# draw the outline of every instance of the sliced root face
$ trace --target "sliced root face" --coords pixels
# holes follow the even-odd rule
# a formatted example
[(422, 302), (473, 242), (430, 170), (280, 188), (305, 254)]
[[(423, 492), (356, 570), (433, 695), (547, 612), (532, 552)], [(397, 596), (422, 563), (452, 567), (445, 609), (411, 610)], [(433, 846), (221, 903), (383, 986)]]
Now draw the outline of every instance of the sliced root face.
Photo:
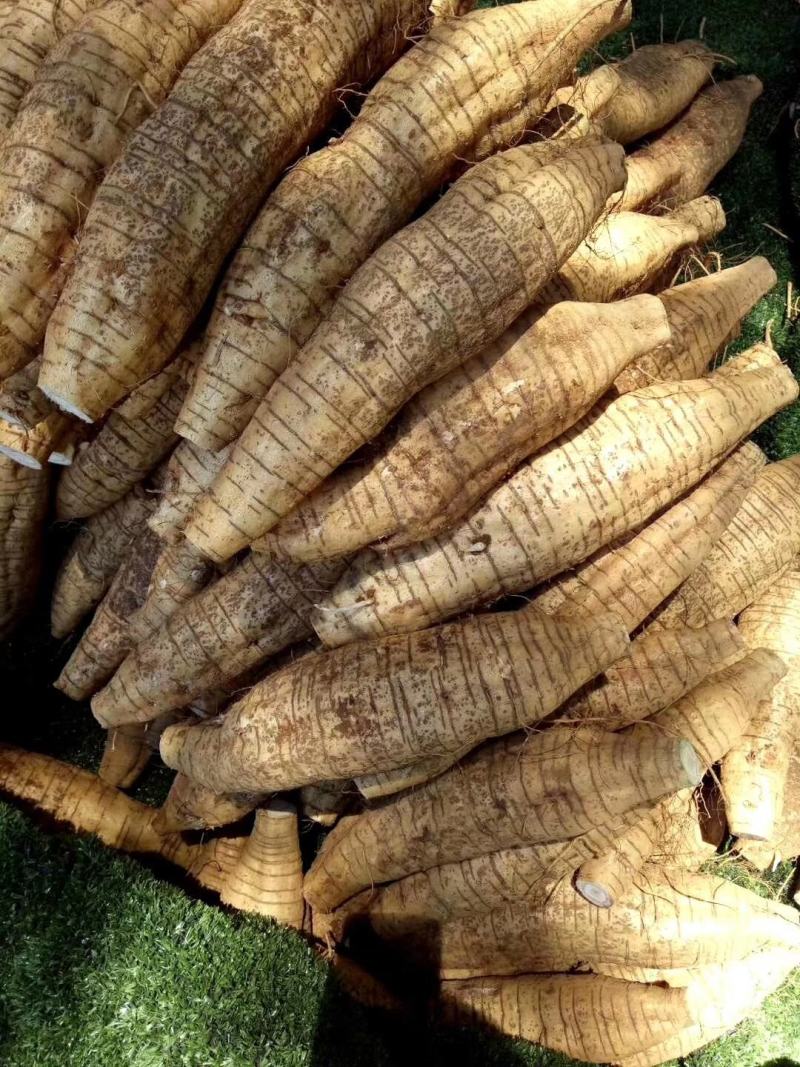
[(575, 878), (575, 887), (578, 893), (588, 902), (599, 908), (608, 908), (612, 907), (615, 901), (611, 893), (608, 888), (596, 882), (587, 881), (586, 879)]
[(43, 383), (39, 386), (42, 392), (54, 405), (62, 411), (88, 424), (92, 424), (96, 421), (94, 417), (74, 404), (62, 394)]
[(42, 463), (34, 456), (29, 455), (24, 452), (5, 445), (0, 445), (0, 453), (6, 456), (22, 466), (35, 470), (42, 470)]

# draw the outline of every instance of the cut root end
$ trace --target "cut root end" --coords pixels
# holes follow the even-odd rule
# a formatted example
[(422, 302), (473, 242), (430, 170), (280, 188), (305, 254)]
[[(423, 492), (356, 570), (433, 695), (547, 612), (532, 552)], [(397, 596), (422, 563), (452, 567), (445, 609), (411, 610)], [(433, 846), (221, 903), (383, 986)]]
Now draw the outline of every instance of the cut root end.
[(48, 458), (48, 462), (54, 465), (67, 467), (72, 465), (74, 459), (75, 451), (75, 447), (71, 445), (66, 449), (58, 450), (50, 454)]
[(575, 883), (575, 888), (581, 897), (589, 903), (599, 908), (607, 909), (612, 907), (614, 903), (614, 899), (610, 891), (601, 884), (580, 878), (576, 878)]
[(0, 406), (0, 419), (8, 424), (24, 430), (32, 428), (28, 425), (27, 425), (18, 417), (10, 411)]
[(688, 780), (688, 784), (694, 787), (698, 785), (702, 779), (704, 774), (704, 767), (699, 755), (693, 745), (687, 740), (680, 741), (680, 758), (681, 764), (687, 775)]
[(95, 418), (79, 408), (68, 400), (62, 395), (51, 388), (39, 382), (39, 390), (58, 408), (68, 414), (86, 423), (91, 424), (95, 421)]
[(0, 445), (0, 454), (4, 455), (20, 465), (31, 469), (38, 470), (42, 470), (42, 465), (40, 461), (34, 457), (23, 452), (4, 445)]
[(731, 828), (731, 832), (735, 837), (746, 841), (763, 842), (768, 842), (770, 839), (770, 835), (762, 832), (746, 831), (738, 828), (736, 829)]

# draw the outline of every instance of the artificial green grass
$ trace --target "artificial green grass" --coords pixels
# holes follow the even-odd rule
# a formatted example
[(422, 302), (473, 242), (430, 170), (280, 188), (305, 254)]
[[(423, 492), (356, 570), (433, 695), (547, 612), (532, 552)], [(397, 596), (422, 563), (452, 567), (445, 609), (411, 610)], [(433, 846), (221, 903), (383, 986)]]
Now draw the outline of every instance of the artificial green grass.
[[(112, 854), (96, 842), (45, 829), (9, 805), (0, 805), (0, 1063), (5, 1067), (193, 1067), (373, 1067), (458, 1063), (464, 1067), (564, 1067), (570, 1060), (515, 1042), (465, 1031), (437, 1032), (415, 1017), (400, 1022), (352, 1003), (307, 942), (262, 920), (231, 913), (193, 897), (139, 862)], [(763, 99), (757, 104), (743, 149), (714, 185), (728, 213), (728, 228), (718, 245), (729, 265), (757, 253), (768, 256), (780, 275), (779, 287), (754, 311), (733, 351), (762, 338), (769, 322), (773, 341), (796, 372), (800, 372), (798, 325), (786, 317), (786, 286), (792, 276), (800, 288), (800, 190), (797, 146), (787, 108), (800, 84), (800, 9), (793, 0), (636, 0), (637, 17), (630, 31), (603, 47), (604, 56), (625, 54), (633, 35), (636, 45), (697, 35), (702, 21), (706, 39), (720, 54), (737, 58), (736, 72), (757, 74), (767, 83)], [(71, 649), (46, 640), (45, 605), (38, 619), (2, 651), (0, 681), (6, 699), (3, 738), (87, 766), (96, 766), (101, 740), (85, 708), (74, 708), (49, 687)], [(796, 974), (762, 1011), (730, 1037), (689, 1058), (692, 1067), (777, 1067), (800, 1060), (800, 974)], [(796, 407), (777, 415), (758, 437), (774, 459), (800, 451), (800, 411)], [(154, 768), (136, 792), (154, 804), (163, 796), (168, 775)], [(724, 864), (728, 876), (747, 877), (741, 865)], [(779, 883), (753, 886), (763, 893), (779, 892)]]

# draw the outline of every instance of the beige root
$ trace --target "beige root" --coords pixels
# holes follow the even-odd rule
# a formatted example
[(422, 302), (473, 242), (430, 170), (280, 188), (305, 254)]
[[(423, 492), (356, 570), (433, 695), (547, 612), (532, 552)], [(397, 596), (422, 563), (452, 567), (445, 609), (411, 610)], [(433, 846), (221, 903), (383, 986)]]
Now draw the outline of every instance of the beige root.
[(793, 568), (771, 585), (739, 618), (739, 629), (749, 648), (767, 648), (781, 656), (787, 667), (787, 673), (775, 687), (769, 697), (759, 704), (741, 742), (725, 756), (722, 767), (722, 784), (730, 833), (740, 838), (771, 839), (782, 814), (784, 803), (784, 792), (792, 751), (792, 743), (800, 724), (800, 571)]
[[(332, 646), (373, 635), (417, 629), (508, 593), (523, 593), (542, 580), (584, 560), (609, 543), (625, 536), (693, 486), (765, 417), (797, 396), (798, 385), (787, 367), (777, 366), (734, 375), (652, 386), (618, 398), (525, 463), (470, 516), (446, 535), (380, 556), (363, 551), (314, 616), (314, 626), (325, 645)], [(695, 626), (709, 619), (684, 618)], [(691, 586), (701, 567), (687, 582)]]
[(182, 541), (183, 527), (198, 498), (210, 487), (229, 455), (230, 449), (226, 448), (218, 452), (211, 452), (199, 448), (190, 441), (181, 441), (167, 463), (162, 494), (155, 512), (150, 520), (150, 527), (164, 541), (170, 544)]
[(92, 711), (104, 726), (152, 719), (161, 712), (183, 706), (202, 693), (227, 685), (263, 661), (311, 635), (310, 616), (315, 602), (336, 580), (342, 569), (342, 563), (295, 566), (274, 564), (254, 554), (184, 604), (168, 620), (166, 625), (137, 647), (122, 664), (107, 686), (92, 701)]
[[(686, 1055), (728, 1032), (778, 988), (800, 960), (798, 953), (773, 947), (727, 963), (683, 970), (686, 979), (677, 987), (649, 984), (594, 975), (531, 976), (471, 979), (444, 983), (442, 995), (447, 1018), (454, 1022), (483, 1022), (511, 1035), (534, 1040), (582, 1059), (618, 1062), (624, 1067), (656, 1067), (667, 1060)], [(672, 973), (653, 971), (652, 983), (659, 981), (658, 975)]]
[(285, 800), (275, 799), (257, 811), (253, 829), (240, 852), (237, 863), (227, 877), (220, 894), (222, 902), (238, 909), (269, 917), (287, 926), (302, 928), (304, 919), (303, 876), (298, 830), (297, 808)]
[(666, 1040), (674, 1034), (676, 1027), (690, 1019), (686, 990), (634, 983), (597, 975), (562, 975), (474, 979), (443, 983), (440, 996), (445, 1020), (460, 1025), (488, 1025), (508, 1035), (525, 1039), (589, 1062), (614, 1062)]
[(690, 740), (706, 766), (710, 767), (729, 752), (742, 738), (753, 717), (759, 702), (767, 698), (786, 672), (786, 664), (777, 653), (759, 649), (707, 679), (669, 708), (631, 728), (633, 732), (645, 735), (655, 732)]
[(680, 622), (693, 626), (701, 625), (710, 620), (735, 616), (756, 600), (791, 564), (800, 551), (800, 455), (768, 465), (757, 476), (754, 484), (747, 493), (737, 514), (708, 556), (657, 614), (656, 624), (669, 627)]
[(452, 526), (524, 459), (558, 436), (585, 415), (633, 357), (668, 344), (671, 336), (664, 312), (656, 297), (643, 296), (605, 306), (564, 302), (547, 310), (528, 327), (525, 314), (492, 346), (425, 389), (408, 403), (382, 451), (365, 469), (339, 471), (253, 547), (275, 555), (302, 560), (345, 554), (382, 539), (393, 548), (429, 537)]
[(79, 531), (56, 577), (51, 608), (51, 628), (54, 637), (64, 637), (75, 629), (86, 614), (101, 600), (134, 541), (143, 529), (154, 505), (154, 497), (139, 483), (122, 500), (89, 519)]
[(218, 893), (234, 863), (239, 844), (235, 839), (220, 838), (203, 845), (188, 844), (179, 834), (161, 835), (152, 825), (158, 811), (135, 800), (104, 782), (97, 776), (49, 757), (0, 744), (0, 790), (51, 814), (55, 819), (69, 823), (77, 831), (94, 835), (110, 847), (126, 852), (156, 855), (185, 870), (196, 882)]
[(624, 191), (615, 198), (614, 206), (626, 210), (637, 210), (657, 199), (663, 204), (671, 205), (683, 203), (701, 195), (716, 175), (735, 153), (741, 144), (751, 107), (764, 89), (758, 77), (750, 75), (715, 84), (700, 93), (684, 116), (651, 144), (630, 156), (627, 163), (628, 179)]
[(743, 264), (707, 275), (662, 292), (658, 295), (666, 310), (672, 334), (672, 344), (633, 361), (617, 378), (615, 386), (620, 393), (644, 387), (657, 381), (698, 377), (705, 373), (710, 362), (738, 332), (741, 321), (761, 297), (775, 285), (778, 276), (764, 257), (756, 257)]
[(442, 978), (464, 978), (488, 974), (501, 975), (551, 970), (558, 960), (558, 970), (568, 970), (579, 962), (671, 968), (700, 966), (737, 960), (768, 946), (800, 953), (800, 921), (794, 909), (763, 898), (731, 882), (714, 876), (644, 865), (627, 897), (610, 908), (597, 908), (580, 898), (567, 878), (554, 887), (544, 904), (513, 903), (493, 912), (489, 923), (484, 916), (459, 918), (443, 925), (428, 947), (437, 952)]
[(22, 369), (6, 378), (0, 384), (0, 419), (23, 429), (32, 430), (52, 413), (54, 407), (38, 388), (37, 384), (41, 358), (37, 357)]
[(5, 639), (31, 606), (36, 589), (41, 565), (41, 548), (49, 499), (50, 473), (48, 469), (38, 470), (23, 466), (4, 456), (0, 456), (0, 641)]
[(690, 744), (650, 733), (647, 739), (555, 728), (533, 737), (516, 751), (491, 746), (435, 780), (354, 819), (317, 858), (306, 878), (305, 894), (312, 906), (328, 912), (369, 885), (378, 885), (420, 871), (515, 846), (566, 840), (680, 788), (698, 783), (702, 770)]
[(661, 1043), (621, 1060), (621, 1067), (656, 1067), (667, 1060), (684, 1057), (725, 1034), (756, 1010), (766, 997), (778, 988), (800, 961), (799, 953), (779, 948), (774, 948), (753, 954), (745, 959), (720, 966), (700, 969), (687, 985), (688, 1000), (694, 1007), (695, 1021)]
[(555, 579), (547, 588), (532, 597), (531, 604), (549, 613), (590, 615), (598, 611), (614, 610), (631, 633), (694, 571), (729, 525), (766, 458), (751, 441), (738, 448), (691, 492), (640, 530), (601, 550), (580, 566)]
[(800, 761), (795, 745), (791, 750), (784, 790), (784, 802), (782, 812), (776, 820), (771, 839), (767, 842), (743, 838), (737, 842), (737, 849), (750, 862), (760, 870), (767, 870), (779, 861), (794, 859), (800, 855)]
[(82, 518), (95, 514), (119, 500), (154, 469), (166, 455), (177, 439), (173, 426), (191, 371), (191, 359), (182, 357), (175, 360), (163, 371), (137, 388), (125, 402), (112, 412), (93, 440), (82, 448), (70, 469), (60, 480), (56, 499), (57, 514), (60, 519)]
[(39, 386), (55, 403), (84, 420), (94, 422), (145, 379), (162, 368), (175, 353), (209, 293), (221, 267), (277, 176), (325, 125), (336, 107), (339, 87), (359, 84), (381, 71), (404, 46), (406, 36), (425, 16), (425, 0), (250, 0), (190, 59), (166, 100), (128, 139), (125, 148), (97, 191), (84, 224), (73, 267), (47, 326)]
[(623, 153), (618, 145), (587, 143), (575, 145), (538, 144), (511, 149), (485, 160), (461, 177), (429, 211), (381, 246), (354, 275), (304, 349), (281, 374), (253, 416), (212, 487), (194, 511), (185, 536), (210, 557), (223, 561), (272, 527), (362, 445), (373, 438), (412, 395), (498, 338), (531, 302), (542, 285), (577, 247), (602, 209), (601, 195), (623, 186)]
[(630, 5), (623, 0), (537, 0), (472, 12), (463, 19), (441, 22), (399, 61), (368, 95), (358, 116), (340, 140), (300, 161), (285, 177), (267, 201), (224, 278), (208, 330), (201, 368), (178, 425), (179, 432), (206, 448), (217, 450), (241, 434), (262, 398), (328, 312), (337, 293), (371, 253), (408, 221), (417, 207), (455, 171), (524, 139), (544, 110), (551, 91), (570, 78), (581, 54), (630, 19)]
[[(153, 565), (149, 583), (141, 607), (130, 623), (130, 631), (134, 641), (133, 647), (150, 639), (181, 607), (192, 599), (218, 575), (218, 569), (184, 541), (164, 547), (159, 543), (161, 549)], [(152, 537), (157, 536), (149, 530)]]
[(73, 30), (86, 13), (103, 0), (27, 0), (25, 4), (17, 2), (4, 4), (0, 16), (0, 144), (4, 144), (8, 131), (15, 119), (23, 100), (34, 81), (47, 55), (61, 37)]
[(73, 700), (80, 701), (88, 698), (105, 684), (125, 657), (135, 645), (133, 623), (144, 602), (150, 580), (161, 546), (153, 533), (145, 528), (130, 545), (128, 552), (92, 620), (55, 683), (55, 687)]
[(224, 796), (214, 794), (179, 773), (174, 779), (166, 799), (159, 812), (156, 824), (160, 833), (175, 833), (187, 830), (214, 829), (239, 821), (257, 806), (261, 798), (253, 795), (235, 794)]
[[(80, 232), (96, 191), (130, 136), (164, 99), (188, 58), (238, 9), (243, 0), (104, 0), (100, 9), (90, 13), (48, 53), (4, 141), (3, 186), (0, 195), (0, 375), (26, 363), (40, 351), (46, 327), (73, 261)], [(60, 0), (46, 6), (65, 7)]]
[(537, 303), (547, 305), (566, 300), (609, 302), (652, 287), (668, 271), (673, 271), (681, 255), (690, 249), (708, 242), (724, 229), (726, 220), (719, 200), (706, 196), (694, 200), (664, 216), (653, 216), (627, 211), (615, 212), (604, 217), (553, 278), (543, 286), (537, 298)]
[(258, 791), (283, 790), (335, 777), (349, 777), (407, 766), (411, 761), (460, 752), (486, 738), (507, 733), (542, 719), (625, 650), (628, 638), (614, 617), (596, 617), (590, 621), (563, 620), (523, 611), (475, 617), (408, 637), (380, 639), (303, 658), (261, 681), (229, 711), (221, 723), (171, 729), (162, 739), (162, 756), (168, 764), (220, 793), (236, 788)]
[(357, 777), (354, 781), (355, 786), (365, 799), (374, 800), (403, 791), (431, 780), (450, 768), (472, 749), (471, 745), (460, 752), (452, 753), (413, 762), (407, 766)]
[(144, 729), (135, 727), (107, 731), (102, 759), (97, 773), (102, 782), (117, 789), (127, 789), (135, 784), (151, 759), (153, 750), (146, 737)]
[[(695, 95), (710, 78), (716, 58), (702, 41), (685, 40), (674, 44), (651, 45), (638, 48), (614, 67), (619, 79), (618, 88), (596, 118), (608, 136), (622, 144), (631, 143), (665, 126), (691, 102)], [(604, 76), (602, 67), (583, 78), (583, 87), (590, 86), (593, 80)]]
[(605, 824), (596, 826), (566, 841), (513, 847), (434, 867), (405, 877), (379, 888), (371, 888), (357, 895), (331, 915), (316, 911), (315, 915), (327, 924), (334, 939), (340, 939), (347, 931), (352, 920), (368, 914), (371, 925), (384, 937), (406, 936), (416, 929), (432, 929), (458, 916), (486, 914), (513, 901), (542, 901), (547, 898), (555, 881), (572, 874), (586, 860), (609, 851), (617, 840), (648, 814), (648, 809), (636, 807)]
[(715, 851), (715, 847), (703, 840), (700, 830), (694, 791), (688, 788), (664, 799), (639, 822), (615, 841), (611, 850), (583, 862), (576, 872), (574, 880), (575, 889), (589, 903), (599, 907), (612, 907), (630, 893), (638, 873), (647, 861), (658, 867), (678, 867), (690, 870), (699, 868)]
[(0, 421), (0, 453), (20, 464), (35, 469), (41, 469), (48, 461), (53, 453), (61, 451), (68, 447), (72, 434), (73, 420), (59, 411), (51, 410), (45, 417), (30, 429), (16, 424)]
[(605, 669), (602, 675), (562, 705), (557, 714), (557, 721), (593, 724), (608, 730), (618, 730), (670, 706), (714, 671), (739, 658), (745, 645), (732, 623), (727, 620), (718, 620), (705, 627), (662, 630), (646, 633), (634, 640), (627, 654)]

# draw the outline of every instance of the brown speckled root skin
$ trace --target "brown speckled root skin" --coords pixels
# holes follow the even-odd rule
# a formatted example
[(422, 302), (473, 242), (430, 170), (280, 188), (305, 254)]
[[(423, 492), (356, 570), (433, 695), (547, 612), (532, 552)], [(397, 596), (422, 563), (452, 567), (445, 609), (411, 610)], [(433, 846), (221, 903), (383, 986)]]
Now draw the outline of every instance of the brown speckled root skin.
[[(312, 906), (328, 912), (367, 887), (385, 884), (413, 873), (510, 847), (567, 840), (679, 789), (698, 784), (703, 770), (690, 744), (651, 733), (650, 738), (630, 738), (594, 730), (554, 729), (534, 736), (510, 752), (502, 743), (482, 750), (432, 782), (353, 818), (319, 855), (306, 877), (305, 894)], [(598, 781), (608, 784), (607, 790), (598, 789)], [(569, 792), (557, 783), (570, 782)]]
[[(219, 575), (218, 569), (201, 555), (184, 540), (166, 547), (159, 541), (160, 551), (154, 564), (144, 600), (140, 609), (130, 623), (131, 633), (134, 639), (133, 647), (152, 638), (183, 605), (192, 599)], [(150, 529), (151, 536), (156, 537)]]
[(800, 572), (795, 565), (775, 582), (739, 617), (738, 624), (743, 638), (750, 649), (767, 648), (779, 654), (786, 664), (788, 673), (777, 684), (768, 698), (760, 703), (740, 743), (726, 755), (722, 767), (722, 784), (729, 830), (736, 837), (770, 841), (783, 814), (785, 785), (793, 750), (793, 742), (800, 720)]
[(423, 390), (405, 406), (380, 453), (364, 468), (342, 468), (253, 547), (276, 556), (304, 560), (341, 555), (380, 541), (382, 547), (398, 547), (430, 537), (452, 526), (518, 464), (581, 419), (618, 376), (618, 370), (640, 355), (670, 344), (671, 336), (664, 309), (654, 296), (641, 296), (607, 305), (563, 302), (530, 319), (525, 313), (496, 343)]
[[(182, 605), (165, 623), (131, 653), (105, 688), (92, 699), (92, 711), (105, 726), (152, 720), (161, 712), (185, 706), (197, 696), (212, 689), (223, 688), (256, 665), (311, 636), (310, 615), (317, 600), (328, 591), (343, 570), (344, 562), (335, 561), (306, 566), (273, 563), (252, 553), (237, 566)], [(233, 791), (244, 788), (234, 784)]]
[(79, 530), (71, 547), (59, 570), (54, 586), (51, 607), (51, 628), (54, 637), (63, 637), (73, 631), (88, 612), (101, 600), (134, 541), (142, 531), (154, 507), (155, 497), (141, 484), (137, 484), (124, 498), (90, 519)]
[[(45, 329), (73, 261), (79, 233), (99, 184), (122, 150), (130, 134), (161, 104), (186, 61), (238, 9), (240, 0), (107, 0), (100, 10), (89, 14), (49, 52), (3, 143), (3, 185), (0, 194), (0, 367), (7, 371), (31, 360), (41, 349)], [(61, 1), (48, 7), (70, 8)], [(24, 9), (31, 0), (18, 4)]]
[(585, 560), (603, 546), (626, 535), (689, 490), (762, 421), (797, 397), (798, 384), (788, 367), (776, 366), (728, 376), (656, 385), (619, 397), (522, 465), (510, 479), (494, 490), (474, 513), (451, 531), (415, 546), (381, 555), (362, 551), (333, 591), (321, 604), (312, 621), (320, 637), (328, 647), (371, 636), (418, 629), (509, 593), (523, 593), (539, 582)]
[(92, 620), (54, 685), (72, 699), (78, 701), (87, 699), (104, 685), (135, 644), (132, 626), (144, 603), (151, 577), (161, 546), (153, 533), (146, 527), (132, 543), (104, 598), (100, 603)]
[(614, 842), (613, 848), (582, 863), (572, 880), (576, 890), (590, 903), (600, 907), (612, 907), (630, 892), (638, 873), (646, 861), (656, 866), (697, 871), (715, 851), (715, 846), (703, 840), (700, 827), (694, 789), (686, 789), (671, 795), (657, 804), (634, 826)]
[(224, 261), (277, 176), (325, 126), (336, 106), (339, 87), (360, 83), (382, 69), (405, 43), (407, 33), (425, 16), (425, 0), (250, 0), (189, 62), (165, 102), (134, 133), (98, 191), (85, 223), (71, 274), (47, 326), (40, 386), (53, 401), (91, 423), (169, 360), (201, 308)]
[(175, 417), (182, 401), (192, 369), (191, 358), (181, 355), (160, 373), (135, 390), (125, 402), (113, 411), (94, 438), (80, 449), (71, 467), (60, 479), (56, 501), (57, 517), (62, 520), (91, 516), (116, 502), (149, 474), (168, 453), (177, 440), (173, 427)]
[(4, 143), (7, 134), (18, 113), (20, 105), (36, 77), (47, 55), (61, 37), (73, 30), (86, 13), (100, 4), (103, 0), (17, 0), (17, 2), (4, 4), (0, 16), (0, 129), (0, 146)]
[(226, 448), (218, 452), (212, 452), (200, 448), (188, 441), (182, 441), (175, 449), (166, 466), (163, 490), (154, 514), (149, 521), (150, 528), (168, 545), (183, 542), (183, 527), (198, 498), (209, 488), (228, 456), (230, 449)]
[[(796, 952), (778, 947), (752, 953), (742, 960), (685, 970), (686, 980), (676, 987), (587, 975), (530, 976), (470, 979), (443, 983), (442, 998), (445, 1018), (459, 1025), (483, 1023), (511, 1036), (526, 1038), (584, 1060), (619, 1063), (623, 1067), (653, 1067), (688, 1054), (726, 1034), (758, 1008), (765, 998), (779, 987), (800, 959)], [(658, 982), (657, 971), (651, 981)]]
[(715, 618), (734, 617), (752, 603), (789, 568), (800, 551), (800, 455), (766, 465), (759, 473), (727, 530), (705, 560), (657, 613), (654, 624), (668, 627), (678, 622), (697, 626)]
[(614, 616), (595, 617), (592, 621), (555, 619), (525, 611), (475, 617), (407, 637), (381, 639), (306, 657), (261, 681), (230, 709), (221, 723), (168, 731), (162, 739), (162, 755), (167, 763), (217, 792), (241, 789), (266, 792), (288, 789), (333, 777), (347, 777), (405, 766), (412, 761), (459, 751), (486, 738), (507, 733), (546, 717), (581, 685), (626, 651), (627, 636)]
[(0, 639), (5, 639), (29, 608), (36, 590), (41, 563), (41, 550), (50, 493), (50, 470), (46, 467), (40, 471), (25, 467), (4, 456), (0, 456)]
[(585, 236), (611, 192), (623, 186), (623, 152), (619, 145), (590, 143), (575, 146), (543, 144), (510, 149), (479, 164), (460, 178), (427, 213), (382, 245), (353, 276), (313, 338), (282, 373), (253, 416), (212, 487), (194, 511), (185, 536), (212, 559), (225, 560), (272, 527), (347, 458), (382, 429), (407, 399), (426, 385), (494, 342), (533, 300), (543, 283), (554, 273)]
[(38, 376), (41, 361), (40, 356), (17, 372), (4, 379), (0, 385), (0, 419), (25, 429), (32, 429), (52, 412), (53, 407), (37, 386)]
[[(223, 280), (209, 327), (201, 366), (178, 425), (179, 433), (214, 451), (238, 437), (272, 385), (330, 309), (334, 296), (375, 249), (406, 223), (420, 203), (436, 191), (452, 172), (525, 139), (546, 107), (550, 92), (569, 81), (582, 54), (630, 20), (630, 4), (623, 0), (537, 0), (472, 12), (462, 19), (443, 19), (383, 77), (368, 95), (358, 116), (341, 139), (302, 160), (285, 176), (258, 216)], [(447, 107), (434, 106), (446, 97)]]
[(604, 824), (597, 825), (569, 840), (511, 847), (463, 860), (432, 867), (379, 887), (372, 887), (358, 894), (331, 914), (316, 910), (314, 915), (328, 926), (334, 940), (341, 940), (353, 919), (361, 920), (368, 911), (370, 922), (382, 936), (409, 935), (416, 929), (430, 929), (459, 916), (486, 914), (513, 901), (545, 900), (554, 882), (572, 874), (587, 859), (600, 855), (612, 848), (617, 840), (647, 816), (648, 808), (636, 807)]
[(716, 175), (735, 153), (741, 143), (752, 105), (762, 92), (763, 86), (757, 77), (751, 75), (725, 81), (710, 87), (700, 93), (684, 116), (652, 143), (631, 155), (627, 160), (628, 179), (625, 189), (614, 201), (614, 209), (637, 210), (656, 201), (660, 207), (676, 205), (700, 196)]

